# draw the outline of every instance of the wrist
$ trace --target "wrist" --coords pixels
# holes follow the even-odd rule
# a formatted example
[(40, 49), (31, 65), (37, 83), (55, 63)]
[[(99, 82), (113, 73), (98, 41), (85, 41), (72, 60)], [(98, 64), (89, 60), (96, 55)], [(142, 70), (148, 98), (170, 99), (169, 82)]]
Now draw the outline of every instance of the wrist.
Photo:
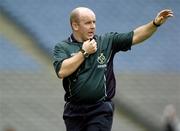
[(157, 24), (155, 21), (155, 19), (153, 20), (153, 24), (156, 28), (157, 27), (161, 26), (161, 24)]
[(84, 58), (88, 58), (89, 56), (89, 55), (85, 50), (81, 48), (80, 51), (82, 54)]

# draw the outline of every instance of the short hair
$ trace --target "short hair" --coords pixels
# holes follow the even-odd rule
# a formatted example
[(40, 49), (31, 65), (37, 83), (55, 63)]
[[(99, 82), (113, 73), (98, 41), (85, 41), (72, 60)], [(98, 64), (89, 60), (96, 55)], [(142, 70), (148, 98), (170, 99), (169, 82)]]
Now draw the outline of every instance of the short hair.
[(75, 8), (74, 11), (73, 9), (70, 15), (70, 24), (72, 25), (73, 22), (79, 23), (79, 9), (82, 7), (77, 7), (79, 8)]
[(80, 12), (84, 10), (88, 10), (92, 12), (94, 12), (92, 10), (86, 7), (78, 7), (73, 10), (72, 11), (70, 15), (70, 24), (72, 25), (73, 22), (79, 23), (80, 21)]

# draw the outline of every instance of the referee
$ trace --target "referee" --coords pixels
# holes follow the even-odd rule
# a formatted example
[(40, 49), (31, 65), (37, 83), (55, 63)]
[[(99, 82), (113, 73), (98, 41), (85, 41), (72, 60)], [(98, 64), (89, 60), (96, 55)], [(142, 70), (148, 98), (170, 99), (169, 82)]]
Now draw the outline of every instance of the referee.
[(131, 46), (139, 43), (149, 38), (157, 29), (161, 25), (168, 19), (166, 18), (173, 16), (173, 11), (166, 9), (158, 13), (155, 19), (146, 24), (139, 27), (134, 30), (127, 33), (118, 33), (116, 32), (106, 33), (103, 35), (95, 35), (96, 25), (96, 18), (95, 14), (91, 9), (84, 7), (77, 7), (71, 12), (70, 17), (70, 23), (72, 30), (72, 34), (65, 40), (56, 44), (54, 48), (54, 54), (53, 52), (54, 60), (53, 64), (56, 73), (59, 78), (62, 79), (65, 92), (65, 102), (63, 117), (66, 127), (66, 131), (110, 131), (112, 126), (114, 107), (114, 105), (111, 100), (115, 94), (116, 83), (114, 74), (113, 69), (113, 59), (116, 53), (120, 51), (126, 51), (131, 49)]

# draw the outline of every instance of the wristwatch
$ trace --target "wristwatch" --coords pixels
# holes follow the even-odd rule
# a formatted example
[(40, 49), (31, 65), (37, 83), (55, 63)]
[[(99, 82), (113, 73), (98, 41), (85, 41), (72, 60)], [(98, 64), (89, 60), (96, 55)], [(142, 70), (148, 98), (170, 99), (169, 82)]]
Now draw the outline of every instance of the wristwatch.
[(155, 21), (155, 18), (153, 21), (153, 25), (157, 27), (161, 26), (161, 24), (157, 24)]
[(88, 58), (89, 56), (89, 55), (85, 50), (81, 48), (80, 51), (83, 55), (85, 57), (83, 58)]

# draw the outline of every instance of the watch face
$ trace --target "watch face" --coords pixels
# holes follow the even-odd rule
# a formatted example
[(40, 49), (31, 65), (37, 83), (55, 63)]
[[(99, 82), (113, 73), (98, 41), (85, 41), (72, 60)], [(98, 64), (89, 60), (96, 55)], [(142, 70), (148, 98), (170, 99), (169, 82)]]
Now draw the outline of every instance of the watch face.
[(84, 55), (86, 58), (90, 55), (86, 52), (85, 51)]
[(81, 51), (85, 58), (89, 57), (89, 54), (86, 52), (84, 51), (86, 50), (80, 49), (80, 51)]

